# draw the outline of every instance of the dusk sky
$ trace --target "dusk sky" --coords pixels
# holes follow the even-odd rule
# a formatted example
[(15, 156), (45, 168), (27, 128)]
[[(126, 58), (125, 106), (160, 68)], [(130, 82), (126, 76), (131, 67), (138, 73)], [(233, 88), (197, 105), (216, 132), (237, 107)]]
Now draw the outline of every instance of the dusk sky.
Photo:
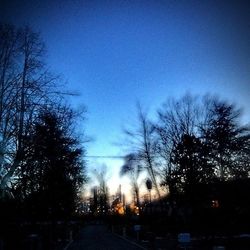
[[(57, 0), (53, 1), (45, 0), (41, 1), (3, 0), (0, 7), (0, 20), (20, 26), (26, 24), (32, 27), (35, 31), (39, 31), (47, 47), (47, 62), (53, 72), (61, 74), (68, 83), (68, 90), (78, 92), (81, 96), (72, 98), (71, 102), (75, 106), (85, 104), (88, 110), (85, 126), (87, 134), (96, 140), (88, 144), (88, 155), (123, 155), (127, 153), (114, 144), (121, 143), (122, 127), (135, 121), (136, 110), (135, 105), (137, 100), (153, 114), (168, 97), (180, 97), (188, 91), (192, 94), (202, 94), (211, 93), (236, 103), (244, 108), (246, 119), (250, 120), (249, 100), (250, 92), (250, 4), (245, 1), (116, 1), (95, 1)], [(109, 159), (90, 160), (89, 166), (94, 168), (96, 163), (105, 163), (114, 171), (108, 174), (111, 183), (116, 189), (120, 181), (117, 174), (122, 161)]]

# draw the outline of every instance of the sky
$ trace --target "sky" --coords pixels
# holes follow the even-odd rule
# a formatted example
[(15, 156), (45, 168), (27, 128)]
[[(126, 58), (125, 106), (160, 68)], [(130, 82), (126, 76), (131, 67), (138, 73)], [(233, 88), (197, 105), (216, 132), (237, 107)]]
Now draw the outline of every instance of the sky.
[[(88, 155), (125, 155), (124, 149), (116, 145), (123, 143), (122, 128), (135, 122), (136, 110), (135, 105), (138, 100), (152, 115), (168, 97), (179, 98), (187, 92), (202, 95), (208, 93), (217, 95), (241, 106), (245, 111), (245, 120), (250, 120), (249, 100), (250, 92), (250, 3), (243, 1), (142, 1), (118, 0), (114, 1), (46, 0), (41, 1), (9, 0), (2, 0), (0, 7), (0, 21), (9, 22), (18, 26), (29, 25), (36, 31), (40, 32), (47, 48), (47, 54), (46, 61), (53, 72), (61, 74), (68, 83), (68, 89), (81, 95), (70, 99), (73, 106), (86, 105), (88, 111), (87, 120), (83, 125), (88, 135), (94, 139), (87, 147)], [(100, 168), (101, 164), (106, 164), (108, 169), (107, 178), (111, 189), (116, 190), (119, 184), (126, 185), (126, 179), (120, 179), (118, 173), (123, 161), (105, 158), (95, 159), (89, 158), (89, 169)], [(124, 187), (124, 192), (129, 188)]]

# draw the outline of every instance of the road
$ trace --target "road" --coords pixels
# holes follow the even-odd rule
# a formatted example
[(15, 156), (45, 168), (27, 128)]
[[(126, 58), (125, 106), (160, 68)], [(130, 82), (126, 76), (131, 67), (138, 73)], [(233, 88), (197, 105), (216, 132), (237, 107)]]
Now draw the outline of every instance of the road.
[(144, 249), (126, 240), (125, 240), (118, 236), (113, 234), (106, 229), (108, 228), (104, 225), (86, 225), (80, 232), (79, 236), (71, 243), (67, 249), (68, 250), (135, 250)]

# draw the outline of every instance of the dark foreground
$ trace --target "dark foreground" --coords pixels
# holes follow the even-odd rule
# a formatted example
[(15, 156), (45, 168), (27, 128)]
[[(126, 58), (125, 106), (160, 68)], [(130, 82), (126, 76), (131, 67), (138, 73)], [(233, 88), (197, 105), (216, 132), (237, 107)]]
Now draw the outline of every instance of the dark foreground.
[(124, 239), (114, 234), (110, 231), (108, 230), (107, 226), (103, 225), (86, 225), (80, 232), (76, 239), (65, 249), (70, 250), (83, 250), (81, 249), (90, 250), (121, 250), (125, 250), (132, 249), (130, 250), (144, 249), (138, 245), (135, 245), (134, 243)]
[(210, 240), (201, 241), (196, 239), (193, 239), (191, 244), (185, 246), (178, 243), (176, 239), (157, 237), (151, 242), (147, 240), (141, 239), (139, 240), (135, 238), (126, 236), (126, 238), (120, 236), (120, 235), (112, 233), (105, 224), (89, 224), (91, 225), (86, 225), (80, 230), (78, 235), (73, 242), (72, 242), (65, 247), (64, 250), (80, 250), (84, 249), (91, 250), (135, 250), (139, 249), (158, 250), (172, 250), (181, 249), (204, 250), (212, 250), (217, 249), (226, 250), (250, 250), (249, 239), (225, 239), (221, 238)]

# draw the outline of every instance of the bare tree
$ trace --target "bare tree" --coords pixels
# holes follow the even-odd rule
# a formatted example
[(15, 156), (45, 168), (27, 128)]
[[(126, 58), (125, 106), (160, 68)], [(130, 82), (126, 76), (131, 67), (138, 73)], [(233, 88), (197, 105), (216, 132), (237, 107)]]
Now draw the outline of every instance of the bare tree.
[(155, 133), (153, 124), (149, 120), (146, 115), (142, 110), (141, 105), (138, 105), (138, 123), (137, 128), (130, 131), (126, 129), (125, 133), (128, 139), (132, 154), (136, 155), (136, 156), (140, 163), (147, 172), (149, 176), (152, 181), (153, 187), (155, 188), (157, 195), (160, 200), (161, 196), (159, 188), (159, 184), (157, 180), (158, 171), (157, 170), (158, 167), (156, 155), (156, 148)]
[(1, 192), (6, 189), (15, 171), (20, 164), (23, 156), (23, 136), (28, 133), (30, 125), (35, 117), (37, 111), (41, 105), (49, 105), (52, 101), (56, 102), (55, 97), (57, 96), (52, 94), (55, 90), (55, 78), (50, 75), (43, 62), (44, 49), (44, 45), (38, 33), (33, 32), (28, 26), (23, 29), (18, 29), (12, 26), (2, 24), (0, 27), (0, 35), (1, 39), (0, 46), (0, 123), (0, 188)]
[(178, 100), (173, 99), (169, 99), (162, 107), (158, 112), (158, 121), (155, 125), (155, 130), (157, 134), (158, 139), (157, 148), (157, 153), (162, 160), (165, 166), (165, 176), (164, 178), (170, 192), (174, 193), (174, 186), (176, 186), (175, 180), (173, 178), (173, 173), (175, 168), (175, 164), (173, 162), (175, 149), (181, 142), (184, 135), (189, 136), (193, 136), (198, 130), (198, 126), (200, 123), (199, 119), (201, 118), (200, 106), (197, 103), (197, 98), (193, 97), (187, 93), (185, 96)]

